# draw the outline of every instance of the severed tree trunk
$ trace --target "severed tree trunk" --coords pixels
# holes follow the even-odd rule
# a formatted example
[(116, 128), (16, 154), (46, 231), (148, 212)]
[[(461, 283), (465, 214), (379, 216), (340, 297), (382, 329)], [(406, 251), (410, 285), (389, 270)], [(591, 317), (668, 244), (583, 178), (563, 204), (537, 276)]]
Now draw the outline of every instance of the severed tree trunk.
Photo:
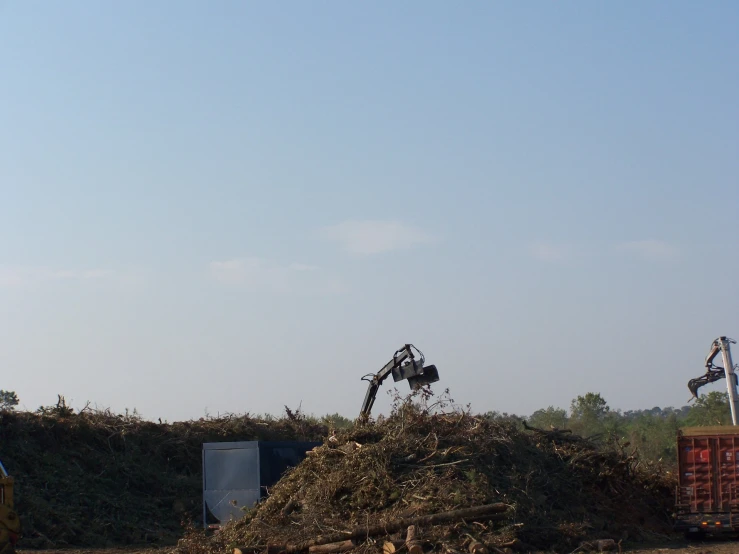
[[(269, 553), (281, 553), (292, 554), (307, 551), (312, 547), (351, 540), (363, 539), (370, 536), (378, 536), (391, 534), (411, 526), (418, 526), (433, 525), (462, 520), (480, 521), (485, 520), (502, 520), (506, 517), (505, 512), (511, 507), (503, 503), (490, 504), (428, 515), (403, 518), (383, 524), (358, 527), (350, 531), (325, 536), (295, 544), (279, 545), (271, 545), (267, 548)], [(246, 547), (234, 549), (234, 554), (238, 551), (250, 550)]]

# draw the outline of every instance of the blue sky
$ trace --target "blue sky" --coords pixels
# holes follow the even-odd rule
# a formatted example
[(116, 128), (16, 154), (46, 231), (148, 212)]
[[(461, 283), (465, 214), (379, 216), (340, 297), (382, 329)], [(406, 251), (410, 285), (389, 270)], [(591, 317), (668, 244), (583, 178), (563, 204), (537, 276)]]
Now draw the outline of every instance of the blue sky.
[[(527, 413), (550, 405), (566, 407), (575, 395), (600, 391), (613, 407), (624, 409), (685, 404), (688, 379), (698, 375), (711, 342), (718, 334), (739, 337), (737, 222), (739, 158), (739, 6), (735, 2), (559, 3), (528, 2), (280, 3), (232, 2), (52, 2), (0, 0), (0, 233), (0, 362), (3, 388), (15, 390), (28, 409), (55, 402), (58, 392), (80, 407), (87, 401), (113, 409), (136, 408), (149, 418), (181, 419), (226, 412), (280, 412), (285, 404), (311, 412), (356, 415), (365, 392), (360, 376), (377, 370), (406, 342), (414, 342), (441, 371), (437, 391), (449, 386), (454, 399), (475, 409)], [(375, 411), (387, 410), (389, 382), (381, 392)]]

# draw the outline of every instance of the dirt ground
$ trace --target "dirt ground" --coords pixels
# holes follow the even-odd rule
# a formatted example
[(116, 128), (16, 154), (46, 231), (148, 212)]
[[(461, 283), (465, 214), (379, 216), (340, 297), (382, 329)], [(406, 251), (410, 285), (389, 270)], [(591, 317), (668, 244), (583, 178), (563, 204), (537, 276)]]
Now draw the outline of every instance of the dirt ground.
[[(678, 543), (643, 549), (623, 549), (623, 554), (739, 554), (739, 541), (717, 541), (714, 542)], [(170, 548), (152, 549), (80, 549), (38, 550), (17, 550), (18, 554), (165, 554)], [(574, 554), (581, 551), (577, 550)]]
[[(678, 542), (661, 546), (654, 546), (644, 549), (624, 549), (622, 553), (635, 554), (739, 554), (739, 541), (718, 541), (696, 542), (692, 543)], [(18, 554), (164, 554), (172, 547), (164, 547), (159, 549), (147, 548), (91, 549), (47, 550), (18, 550)]]
[(667, 545), (660, 547), (653, 547), (648, 549), (624, 550), (630, 554), (728, 554), (735, 554), (739, 553), (739, 542), (735, 541), (718, 541), (714, 542), (679, 543), (672, 545)]

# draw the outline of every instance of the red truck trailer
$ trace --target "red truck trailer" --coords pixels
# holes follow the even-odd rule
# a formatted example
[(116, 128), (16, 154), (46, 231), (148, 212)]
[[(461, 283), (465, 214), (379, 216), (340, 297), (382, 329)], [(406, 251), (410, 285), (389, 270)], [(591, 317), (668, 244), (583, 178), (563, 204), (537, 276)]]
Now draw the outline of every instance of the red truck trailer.
[(739, 424), (729, 426), (683, 428), (678, 435), (678, 484), (676, 492), (676, 516), (675, 531), (684, 532), (687, 536), (696, 537), (735, 534), (739, 529)]

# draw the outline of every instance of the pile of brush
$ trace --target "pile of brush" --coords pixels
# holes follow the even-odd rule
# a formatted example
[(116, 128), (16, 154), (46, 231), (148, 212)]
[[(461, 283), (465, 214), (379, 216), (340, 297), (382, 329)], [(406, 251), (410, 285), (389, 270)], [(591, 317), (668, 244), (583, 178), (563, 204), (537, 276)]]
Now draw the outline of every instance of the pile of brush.
[(647, 534), (669, 532), (673, 484), (672, 477), (658, 465), (641, 463), (636, 456), (615, 445), (604, 446), (564, 432), (527, 429), (513, 423), (498, 422), (444, 405), (431, 410), (410, 397), (395, 407), (391, 416), (385, 420), (356, 425), (352, 431), (331, 436), (273, 488), (267, 499), (212, 537), (193, 530), (177, 546), (181, 554), (202, 554), (234, 552), (311, 552), (315, 554), (346, 551), (391, 553), (400, 548), (418, 554), (422, 551), (483, 553), (509, 550), (569, 552), (588, 543), (602, 547), (644, 538)]
[(135, 415), (85, 409), (78, 413), (69, 408), (61, 396), (58, 404), (32, 412), (0, 412), (0, 458), (15, 480), (15, 505), (21, 519), (23, 532), (20, 548), (54, 548), (74, 546), (101, 547), (134, 544), (175, 544), (183, 533), (183, 522), (199, 520), (202, 509), (202, 442), (253, 440), (320, 440), (328, 434), (328, 428), (293, 412), (276, 419), (257, 418), (246, 415), (215, 417), (169, 424), (146, 421)]

